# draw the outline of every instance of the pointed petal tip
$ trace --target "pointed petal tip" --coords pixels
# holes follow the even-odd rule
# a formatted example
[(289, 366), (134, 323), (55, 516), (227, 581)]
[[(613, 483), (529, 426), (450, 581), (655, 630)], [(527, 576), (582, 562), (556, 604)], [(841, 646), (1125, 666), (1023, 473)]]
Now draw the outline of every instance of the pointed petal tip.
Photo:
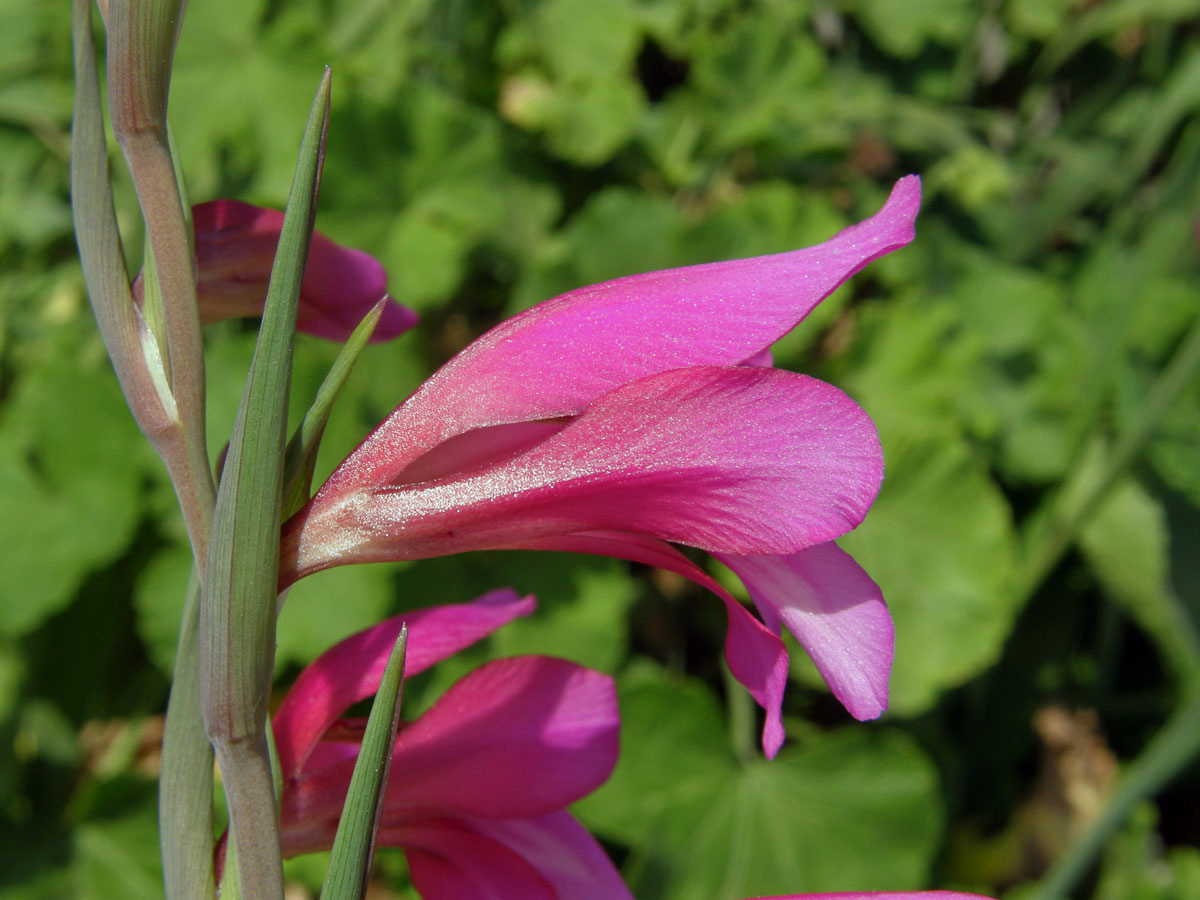
[(882, 211), (886, 211), (895, 216), (897, 220), (908, 223), (911, 233), (906, 243), (911, 241), (915, 235), (915, 220), (919, 212), (922, 199), (922, 188), (921, 177), (915, 174), (911, 174), (901, 178), (895, 183)]

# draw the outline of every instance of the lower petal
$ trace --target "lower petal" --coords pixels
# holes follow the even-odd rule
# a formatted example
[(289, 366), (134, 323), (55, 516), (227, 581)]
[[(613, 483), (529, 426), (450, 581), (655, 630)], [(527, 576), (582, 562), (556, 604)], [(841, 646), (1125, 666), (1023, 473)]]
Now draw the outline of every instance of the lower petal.
[(454, 604), (411, 611), (392, 618), (348, 638), (331, 648), (303, 671), (276, 714), (273, 723), (281, 765), (285, 774), (296, 774), (325, 729), (348, 707), (376, 692), (392, 647), (406, 623), (410, 632), (404, 673), (410, 677), (482, 638), (517, 617), (531, 613), (536, 603), (531, 596), (521, 597), (509, 588), (490, 592), (471, 603)]
[(750, 612), (701, 569), (668, 543), (639, 534), (611, 531), (595, 531), (556, 536), (520, 543), (519, 548), (576, 552), (615, 557), (675, 572), (711, 591), (724, 601), (727, 613), (726, 659), (732, 673), (766, 712), (762, 740), (765, 756), (773, 759), (784, 741), (781, 708), (788, 672), (788, 653), (778, 635), (758, 621)]
[(741, 578), (768, 624), (784, 624), (806, 650), (833, 693), (854, 717), (861, 720), (877, 718), (887, 707), (889, 681), (894, 649), (894, 626), (879, 588), (861, 567), (847, 554), (830, 541), (786, 556), (742, 556), (722, 553), (717, 556)]
[(378, 835), (379, 845), (404, 847), (413, 884), (425, 900), (507, 900), (517, 897), (533, 900), (559, 900), (553, 886), (519, 853), (457, 821), (442, 821), (416, 826), (390, 827), (385, 823)]
[[(558, 900), (634, 900), (612, 862), (590, 833), (565, 810), (534, 819), (518, 820), (479, 820), (475, 824), (479, 832), (510, 848), (536, 869), (543, 878), (553, 886)], [(510, 893), (509, 897), (525, 895)]]

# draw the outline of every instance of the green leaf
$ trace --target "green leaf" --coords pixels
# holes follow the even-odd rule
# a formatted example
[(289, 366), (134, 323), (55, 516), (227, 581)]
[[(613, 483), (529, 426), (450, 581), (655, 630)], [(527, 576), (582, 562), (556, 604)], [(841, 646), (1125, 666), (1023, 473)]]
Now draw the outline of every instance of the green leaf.
[(1105, 850), (1094, 894), (1095, 900), (1185, 900), (1200, 895), (1200, 850), (1187, 845), (1164, 852), (1162, 836), (1158, 827), (1158, 812), (1152, 803), (1146, 802), (1133, 811), (1120, 833), (1113, 838)]
[(399, 720), (408, 629), (402, 628), (384, 671), (363, 737), (335, 838), (321, 896), (325, 900), (360, 900), (365, 894), (391, 761), (393, 745)]
[(133, 604), (136, 615), (135, 628), (151, 660), (162, 673), (169, 676), (173, 669), (186, 594), (194, 564), (190, 550), (186, 546), (176, 545), (160, 552), (153, 557), (139, 574), (133, 597)]
[(1157, 644), (1176, 675), (1186, 687), (1200, 685), (1200, 648), (1194, 628), (1172, 590), (1169, 575), (1169, 533), (1164, 512), (1160, 504), (1130, 478), (1115, 486), (1080, 532), (1079, 545), (1108, 596)]
[(237, 841), (242, 889), (250, 896), (276, 897), (283, 891), (276, 810), (266, 741), (267, 703), (274, 668), (276, 600), (287, 413), (298, 302), (313, 227), (328, 118), (330, 72), (326, 69), (309, 115), (270, 280), (258, 342), (235, 423), (217, 497), (211, 547), (204, 576), (200, 642), (204, 724), (220, 762), (230, 806), (232, 839)]
[(58, 356), (28, 367), (19, 376), (5, 405), (0, 442), (0, 537), (6, 552), (0, 555), (0, 633), (16, 636), (27, 634), (47, 617), (65, 606), (88, 573), (114, 560), (132, 541), (143, 505), (142, 483), (152, 459), (136, 432), (117, 388), (109, 377), (93, 337), (90, 354), (85, 342), (61, 340), (52, 352)]
[(73, 837), (73, 889), (70, 896), (84, 900), (157, 900), (162, 897), (162, 875), (158, 861), (158, 830), (153, 814), (137, 813), (114, 819), (97, 819), (81, 823), (76, 827)]
[(864, 28), (883, 50), (895, 56), (906, 59), (914, 58), (929, 40), (950, 45), (960, 45), (973, 28), (978, 13), (975, 5), (967, 0), (915, 0), (900, 5), (886, 0), (862, 0), (859, 15)]
[(286, 420), (297, 307), (315, 212), (328, 109), (329, 75), (327, 70), (312, 109), (302, 145), (293, 191), (283, 225), (257, 345), (226, 457), (214, 515), (212, 546), (204, 585), (205, 597), (201, 637), (207, 682), (212, 689), (206, 699), (206, 723), (224, 718), (228, 736), (242, 739), (260, 733), (265, 719), (265, 695), (273, 670), (277, 578)]
[(608, 784), (575, 807), (582, 819), (601, 834), (639, 847), (625, 870), (635, 895), (696, 900), (814, 891), (917, 888), (924, 880), (938, 847), (942, 818), (932, 764), (910, 739), (895, 732), (857, 728), (813, 736), (797, 746), (787, 746), (773, 762), (760, 758), (741, 765), (726, 747), (724, 723), (714, 697), (695, 682), (677, 683), (654, 671), (643, 669), (621, 678), (623, 753)]

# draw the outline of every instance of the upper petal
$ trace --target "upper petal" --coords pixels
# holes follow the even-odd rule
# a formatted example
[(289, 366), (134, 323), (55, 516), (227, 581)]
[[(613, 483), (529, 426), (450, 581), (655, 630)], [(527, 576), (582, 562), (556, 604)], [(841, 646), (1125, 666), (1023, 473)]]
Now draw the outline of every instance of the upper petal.
[(272, 720), (282, 770), (286, 776), (297, 773), (321, 735), (346, 708), (376, 692), (391, 651), (404, 624), (409, 630), (405, 664), (405, 676), (412, 676), (491, 633), (514, 618), (531, 613), (536, 605), (532, 596), (522, 597), (509, 588), (490, 592), (471, 603), (449, 605), (411, 611), (392, 618), (343, 640), (327, 651), (302, 672)]
[(717, 556), (741, 578), (766, 621), (777, 629), (780, 621), (789, 629), (808, 653), (831, 690), (853, 716), (861, 720), (876, 718), (886, 709), (894, 643), (894, 626), (879, 588), (864, 570), (846, 553), (830, 541), (787, 556), (741, 556), (721, 553)]
[(500, 324), (467, 347), (417, 390), (333, 474), (323, 490), (342, 491), (358, 486), (386, 483), (421, 454), (452, 436), (491, 425), (577, 414), (599, 395), (625, 382), (686, 365), (735, 365), (760, 353), (792, 328), (844, 281), (874, 259), (911, 242), (920, 201), (920, 179), (911, 175), (898, 181), (884, 207), (872, 217), (846, 229), (822, 245), (781, 254), (635, 275), (572, 291), (541, 304)]
[[(223, 199), (197, 205), (193, 208), (198, 296), (202, 320), (209, 322), (236, 316), (261, 316), (271, 269), (284, 215), (276, 210), (256, 207), (236, 200)], [(314, 231), (301, 288), (297, 326), (300, 331), (335, 340), (346, 340), (366, 313), (387, 294), (387, 276), (382, 264), (366, 253), (339, 245)], [(416, 314), (390, 299), (370, 340), (388, 340), (411, 328), (416, 323)]]
[(286, 584), (317, 569), (343, 563), (424, 557), (510, 545), (550, 535), (609, 529), (643, 534), (712, 551), (743, 553), (788, 553), (840, 536), (860, 523), (877, 492), (882, 476), (882, 455), (873, 423), (861, 408), (833, 386), (796, 374), (773, 369), (737, 367), (692, 367), (658, 374), (611, 390), (568, 425), (510, 460), (456, 477), (342, 494), (323, 492), (285, 526), (281, 550), (281, 583)]

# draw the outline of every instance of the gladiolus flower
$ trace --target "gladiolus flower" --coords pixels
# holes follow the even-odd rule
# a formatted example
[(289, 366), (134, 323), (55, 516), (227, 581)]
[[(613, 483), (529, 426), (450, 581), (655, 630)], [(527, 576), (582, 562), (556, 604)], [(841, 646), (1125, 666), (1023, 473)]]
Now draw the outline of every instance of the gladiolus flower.
[(979, 895), (948, 891), (894, 892), (859, 892), (793, 895), (752, 898), (752, 900), (990, 900)]
[[(235, 317), (256, 317), (262, 314), (271, 270), (282, 227), (283, 213), (225, 198), (193, 206), (198, 300), (202, 322), (209, 323)], [(297, 325), (299, 331), (336, 341), (345, 341), (364, 316), (387, 295), (387, 276), (382, 264), (364, 252), (341, 246), (314, 230), (301, 289)], [(392, 339), (416, 325), (417, 315), (390, 298), (371, 338), (372, 342)], [(141, 298), (141, 275), (134, 284), (135, 297)]]
[[(874, 259), (911, 242), (921, 195), (918, 177), (899, 180), (881, 211), (819, 246), (771, 256), (638, 275), (572, 291), (500, 324), (454, 357), (402, 404), (340, 465), (307, 506), (283, 527), (280, 587), (321, 569), (348, 563), (423, 558), (473, 550), (511, 548), (576, 551), (616, 556), (676, 571), (715, 591), (726, 603), (729, 627), (725, 651), (731, 670), (765, 709), (764, 750), (773, 757), (784, 739), (780, 712), (788, 659), (778, 630), (785, 625), (807, 650), (837, 697), (857, 719), (874, 718), (885, 709), (893, 648), (893, 625), (877, 585), (832, 541), (859, 525), (877, 493), (884, 469), (876, 429), (867, 414), (839, 390), (814, 379), (764, 366), (766, 350), (844, 281)], [(738, 574), (763, 618), (761, 622), (673, 546), (673, 542), (709, 551)]]
[[(404, 847), (414, 887), (428, 900), (529, 898), (533, 900), (633, 900), (607, 855), (564, 807), (603, 784), (617, 760), (619, 721), (613, 679), (563, 660), (545, 657), (521, 657), (491, 662), (465, 676), (416, 721), (401, 725), (395, 743), (378, 836), (380, 845)], [(302, 673), (272, 721), (282, 770), (281, 843), (285, 857), (331, 847), (357, 755), (364, 722), (339, 718), (346, 708), (376, 692), (390, 652), (404, 622), (409, 629), (405, 672), (412, 676), (533, 609), (534, 599), (501, 589), (470, 603), (409, 612), (348, 638), (324, 654)]]

